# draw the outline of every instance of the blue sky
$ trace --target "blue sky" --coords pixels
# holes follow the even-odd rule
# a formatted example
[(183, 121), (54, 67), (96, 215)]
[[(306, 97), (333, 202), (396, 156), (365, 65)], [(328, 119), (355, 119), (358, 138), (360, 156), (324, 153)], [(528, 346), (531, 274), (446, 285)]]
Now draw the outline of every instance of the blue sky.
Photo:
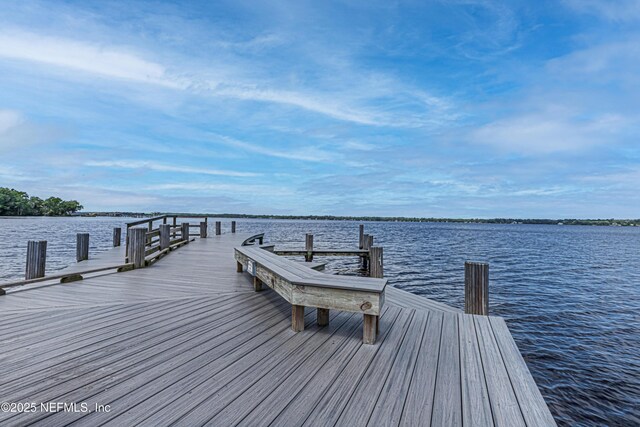
[(42, 197), (54, 194), (81, 201), (87, 210), (107, 210), (461, 217), (640, 218), (640, 125), (640, 1), (569, 0), (565, 1), (292, 1), (168, 2), (0, 1), (0, 186), (14, 187)]

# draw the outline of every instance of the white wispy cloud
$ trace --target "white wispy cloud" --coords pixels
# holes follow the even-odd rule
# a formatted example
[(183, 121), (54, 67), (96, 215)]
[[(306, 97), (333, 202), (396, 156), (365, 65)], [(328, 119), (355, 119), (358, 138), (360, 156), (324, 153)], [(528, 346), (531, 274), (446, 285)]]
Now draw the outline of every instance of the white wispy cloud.
[[(87, 73), (109, 79), (155, 85), (206, 96), (277, 104), (294, 107), (338, 120), (368, 126), (411, 127), (436, 126), (452, 122), (453, 115), (450, 101), (434, 96), (416, 88), (409, 87), (388, 76), (368, 76), (356, 67), (344, 68), (339, 71), (346, 84), (322, 89), (316, 86), (312, 88), (298, 84), (294, 85), (268, 72), (259, 73), (246, 71), (247, 60), (227, 56), (224, 62), (212, 62), (201, 70), (193, 70), (181, 63), (174, 52), (158, 49), (167, 58), (174, 58), (171, 65), (148, 59), (148, 53), (125, 46), (109, 45), (66, 37), (59, 37), (35, 33), (19, 28), (11, 28), (0, 31), (0, 58), (32, 62)], [(279, 38), (273, 34), (246, 42), (257, 46), (276, 42)], [(208, 77), (213, 74), (217, 76), (214, 81)], [(330, 76), (332, 71), (327, 70), (325, 75)], [(67, 74), (65, 78), (74, 78)]]
[(148, 170), (164, 172), (173, 172), (193, 174), (198, 174), (222, 176), (235, 177), (254, 177), (260, 174), (251, 172), (220, 170), (211, 168), (199, 168), (187, 166), (174, 165), (170, 165), (149, 161), (125, 160), (118, 160), (116, 161), (89, 161), (85, 163), (86, 166), (95, 167), (130, 169)]
[(290, 150), (280, 150), (250, 143), (226, 136), (215, 134), (209, 134), (216, 142), (246, 151), (273, 157), (282, 158), (292, 160), (297, 160), (315, 162), (326, 162), (335, 160), (337, 158), (330, 153), (313, 147), (307, 147), (302, 149)]
[(590, 119), (582, 118), (578, 116), (564, 115), (552, 110), (539, 113), (527, 114), (497, 120), (471, 131), (469, 138), (471, 142), (491, 146), (505, 152), (528, 154), (546, 154), (567, 151), (583, 150), (596, 145), (610, 143), (615, 135), (625, 128), (625, 118), (615, 115), (603, 115)]
[(17, 29), (0, 31), (0, 57), (18, 60), (29, 61), (66, 68), (110, 78), (153, 84), (174, 88), (184, 88), (185, 84), (177, 79), (168, 77), (165, 67), (158, 63), (146, 60), (125, 48), (100, 45), (74, 39), (53, 37), (24, 31)]
[(565, 4), (569, 7), (580, 12), (587, 13), (612, 21), (634, 21), (640, 19), (640, 1), (636, 0), (565, 0)]
[(213, 193), (229, 193), (236, 194), (240, 193), (245, 194), (266, 196), (289, 196), (294, 194), (294, 191), (285, 187), (274, 185), (248, 184), (250, 185), (238, 184), (215, 183), (203, 182), (176, 182), (178, 183), (161, 184), (145, 186), (142, 190), (151, 191), (161, 191), (182, 190)]

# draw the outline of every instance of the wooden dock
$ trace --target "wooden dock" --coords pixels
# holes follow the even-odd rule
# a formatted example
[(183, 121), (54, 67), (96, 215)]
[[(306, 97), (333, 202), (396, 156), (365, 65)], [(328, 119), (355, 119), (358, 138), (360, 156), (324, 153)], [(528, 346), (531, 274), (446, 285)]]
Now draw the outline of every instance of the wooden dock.
[[(71, 283), (10, 288), (0, 299), (1, 338), (0, 369), (0, 394), (3, 402), (34, 403), (35, 411), (0, 412), (0, 426), (108, 425), (212, 425), (285, 426), (294, 425), (537, 426), (556, 425), (502, 318), (468, 315), (450, 307), (388, 286), (385, 308), (380, 320), (380, 334), (375, 345), (362, 345), (362, 315), (332, 311), (329, 327), (316, 326), (316, 310), (306, 310), (304, 332), (291, 331), (291, 307), (273, 291), (254, 292), (250, 275), (236, 273), (233, 248), (249, 236), (237, 234), (223, 234), (195, 240), (145, 268), (120, 273), (106, 272)], [(82, 262), (94, 267), (123, 255), (112, 253)]]

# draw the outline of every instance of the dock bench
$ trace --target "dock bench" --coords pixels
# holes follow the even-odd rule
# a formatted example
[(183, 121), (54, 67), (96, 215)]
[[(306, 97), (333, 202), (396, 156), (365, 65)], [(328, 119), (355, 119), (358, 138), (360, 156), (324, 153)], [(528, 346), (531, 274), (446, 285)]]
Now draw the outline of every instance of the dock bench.
[(270, 287), (292, 305), (292, 329), (296, 332), (304, 331), (304, 307), (313, 307), (317, 309), (318, 326), (326, 326), (329, 321), (329, 310), (335, 310), (362, 313), (364, 317), (363, 341), (366, 345), (375, 343), (379, 327), (379, 320), (385, 297), (386, 279), (330, 275), (318, 272), (299, 263), (282, 257), (256, 246), (235, 247), (235, 258), (237, 262), (237, 272), (243, 272), (245, 268), (253, 277), (254, 291), (261, 291), (263, 284)]

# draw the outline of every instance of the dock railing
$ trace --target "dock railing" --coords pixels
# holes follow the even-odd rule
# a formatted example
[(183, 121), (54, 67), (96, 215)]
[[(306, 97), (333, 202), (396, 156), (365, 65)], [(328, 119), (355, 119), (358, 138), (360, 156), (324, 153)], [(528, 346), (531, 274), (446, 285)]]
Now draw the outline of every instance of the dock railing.
[[(134, 229), (146, 229), (143, 240), (144, 242), (144, 259), (147, 264), (154, 262), (171, 250), (189, 242), (192, 236), (196, 236), (202, 238), (206, 238), (208, 234), (208, 217), (194, 215), (190, 216), (180, 215), (163, 215), (154, 217), (133, 221), (126, 224), (127, 231), (126, 248), (126, 263), (135, 257), (134, 253), (142, 249), (142, 245), (134, 235)], [(185, 221), (191, 219), (202, 219), (196, 225)], [(140, 246), (135, 249), (131, 247), (134, 241)], [(197, 232), (191, 232), (195, 228)], [(138, 256), (139, 261), (142, 258)]]

